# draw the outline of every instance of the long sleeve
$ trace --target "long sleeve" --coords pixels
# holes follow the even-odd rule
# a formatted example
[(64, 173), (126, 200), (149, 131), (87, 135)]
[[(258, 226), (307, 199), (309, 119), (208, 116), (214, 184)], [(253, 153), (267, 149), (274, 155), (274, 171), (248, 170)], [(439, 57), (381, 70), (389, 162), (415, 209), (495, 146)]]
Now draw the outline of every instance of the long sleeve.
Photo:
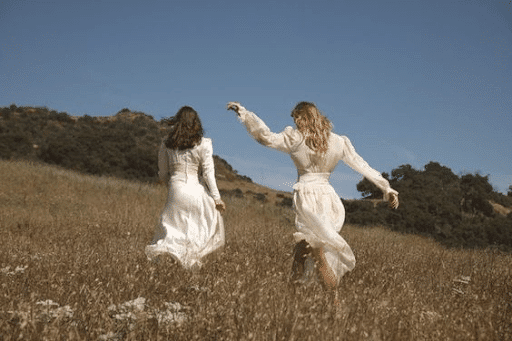
[(384, 194), (384, 200), (388, 200), (388, 197), (390, 193), (398, 194), (398, 192), (392, 189), (388, 181), (376, 170), (370, 167), (366, 161), (359, 155), (358, 155), (349, 139), (345, 136), (340, 136), (340, 140), (339, 142), (343, 151), (342, 160), (353, 169), (361, 174), (366, 178), (376, 185)]
[(169, 159), (168, 155), (167, 154), (167, 149), (165, 145), (165, 142), (163, 141), (160, 146), (160, 148), (158, 154), (158, 165), (159, 171), (158, 173), (160, 181), (164, 183), (168, 183), (170, 178)]
[(280, 133), (273, 133), (265, 123), (255, 114), (243, 108), (239, 111), (240, 117), (240, 121), (245, 125), (247, 130), (257, 142), (263, 145), (286, 153), (291, 153), (294, 147), (298, 145), (302, 140), (302, 135), (296, 131), (290, 126), (286, 127), (284, 131)]
[(213, 150), (212, 141), (209, 139), (205, 139), (201, 157), (203, 173), (203, 177), (214, 200), (218, 201), (221, 197), (216, 183), (214, 166), (213, 155)]

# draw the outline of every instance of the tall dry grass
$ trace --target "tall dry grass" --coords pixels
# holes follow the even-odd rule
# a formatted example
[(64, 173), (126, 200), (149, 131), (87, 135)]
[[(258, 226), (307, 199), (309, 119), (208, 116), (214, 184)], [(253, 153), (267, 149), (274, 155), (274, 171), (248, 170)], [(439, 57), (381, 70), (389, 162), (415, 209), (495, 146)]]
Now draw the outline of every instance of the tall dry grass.
[(460, 250), (446, 249), (425, 238), (394, 233), (378, 227), (364, 228), (345, 226), (341, 234), (352, 247), (357, 259), (356, 269), (344, 277), (338, 290), (342, 307), (333, 306), (333, 297), (318, 284), (299, 286), (289, 282), (294, 214), (290, 209), (239, 198), (224, 198), (229, 209), (224, 213), (227, 244), (223, 251), (211, 256), (199, 274), (187, 273), (168, 258), (149, 264), (144, 255), (144, 248), (151, 240), (154, 226), (166, 200), (166, 190), (163, 186), (139, 184), (122, 180), (86, 176), (52, 167), (20, 162), (0, 161), (0, 340), (316, 340), (512, 340), (512, 312), (511, 255), (495, 250)]

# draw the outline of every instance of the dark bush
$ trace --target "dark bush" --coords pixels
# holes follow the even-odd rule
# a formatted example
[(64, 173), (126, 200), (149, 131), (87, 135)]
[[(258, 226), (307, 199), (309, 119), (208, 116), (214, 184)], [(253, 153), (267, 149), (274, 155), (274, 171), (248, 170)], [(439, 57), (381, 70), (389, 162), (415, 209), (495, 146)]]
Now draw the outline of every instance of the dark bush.
[[(478, 174), (465, 174), (460, 177), (452, 173), (450, 169), (435, 162), (429, 162), (422, 171), (416, 170), (409, 165), (403, 165), (391, 171), (391, 177), (387, 177), (392, 187), (400, 193), (400, 206), (398, 210), (388, 210), (385, 205), (378, 205), (373, 208), (363, 200), (353, 201), (343, 201), (347, 211), (346, 222), (364, 225), (382, 224), (398, 231), (416, 233), (431, 236), (448, 245), (479, 247), (498, 244), (512, 247), (512, 240), (508, 238), (508, 230), (504, 230), (503, 217), (496, 214), (489, 200), (503, 203), (505, 207), (510, 207), (507, 197), (500, 193), (495, 192), (488, 181), (488, 176), (482, 176)], [(381, 198), (382, 194), (379, 189), (365, 179), (356, 186), (366, 198)]]
[(244, 196), (244, 194), (242, 190), (238, 188), (237, 188), (233, 190), (219, 190), (221, 196), (229, 196), (239, 198), (243, 198)]
[(253, 195), (254, 198), (259, 201), (264, 202), (266, 201), (266, 195), (262, 193), (257, 193)]
[(8, 132), (4, 134), (0, 134), (0, 158), (7, 159), (14, 157), (22, 157), (27, 155), (32, 152), (33, 146), (30, 137), (21, 132)]
[(280, 206), (289, 207), (293, 207), (293, 199), (288, 197), (283, 197), (281, 201), (280, 201), (278, 205)]
[(11, 116), (11, 112), (10, 109), (4, 107), (0, 109), (0, 117), (5, 120), (9, 120)]
[(59, 112), (54, 111), (50, 112), (50, 119), (53, 120), (61, 122), (68, 122), (72, 121), (68, 114), (64, 112)]
[(83, 123), (94, 123), (95, 121), (96, 120), (92, 117), (88, 115), (83, 115), (83, 116), (79, 118), (79, 122), (80, 121)]

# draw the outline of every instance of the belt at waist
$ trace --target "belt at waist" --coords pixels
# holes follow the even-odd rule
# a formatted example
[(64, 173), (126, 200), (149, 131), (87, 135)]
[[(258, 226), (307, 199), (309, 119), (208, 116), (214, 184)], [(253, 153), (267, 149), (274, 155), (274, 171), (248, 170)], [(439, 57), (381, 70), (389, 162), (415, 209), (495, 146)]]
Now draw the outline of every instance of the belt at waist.
[(304, 188), (304, 186), (313, 185), (324, 184), (328, 184), (329, 182), (329, 178), (331, 173), (306, 173), (304, 174), (299, 176), (298, 182), (293, 186), (294, 191), (295, 190), (300, 190)]
[(170, 179), (172, 181), (181, 181), (193, 183), (199, 183), (198, 174), (196, 173), (175, 172), (174, 172), (171, 176)]

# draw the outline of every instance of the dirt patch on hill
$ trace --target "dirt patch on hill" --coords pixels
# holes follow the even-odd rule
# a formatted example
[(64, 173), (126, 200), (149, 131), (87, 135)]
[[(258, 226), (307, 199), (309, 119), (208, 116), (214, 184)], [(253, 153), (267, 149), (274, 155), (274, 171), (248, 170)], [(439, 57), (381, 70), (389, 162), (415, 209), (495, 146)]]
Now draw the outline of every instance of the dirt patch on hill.
[(290, 192), (280, 191), (261, 185), (255, 183), (237, 179), (229, 181), (230, 180), (217, 179), (217, 184), (222, 196), (222, 194), (243, 195), (243, 197), (249, 197), (264, 202), (275, 203), (273, 204), (280, 205), (291, 206), (291, 201), (294, 195)]
[(495, 212), (502, 215), (506, 215), (505, 216), (512, 212), (512, 208), (508, 207), (505, 207), (499, 204), (492, 201), (490, 201), (490, 202), (493, 207)]

